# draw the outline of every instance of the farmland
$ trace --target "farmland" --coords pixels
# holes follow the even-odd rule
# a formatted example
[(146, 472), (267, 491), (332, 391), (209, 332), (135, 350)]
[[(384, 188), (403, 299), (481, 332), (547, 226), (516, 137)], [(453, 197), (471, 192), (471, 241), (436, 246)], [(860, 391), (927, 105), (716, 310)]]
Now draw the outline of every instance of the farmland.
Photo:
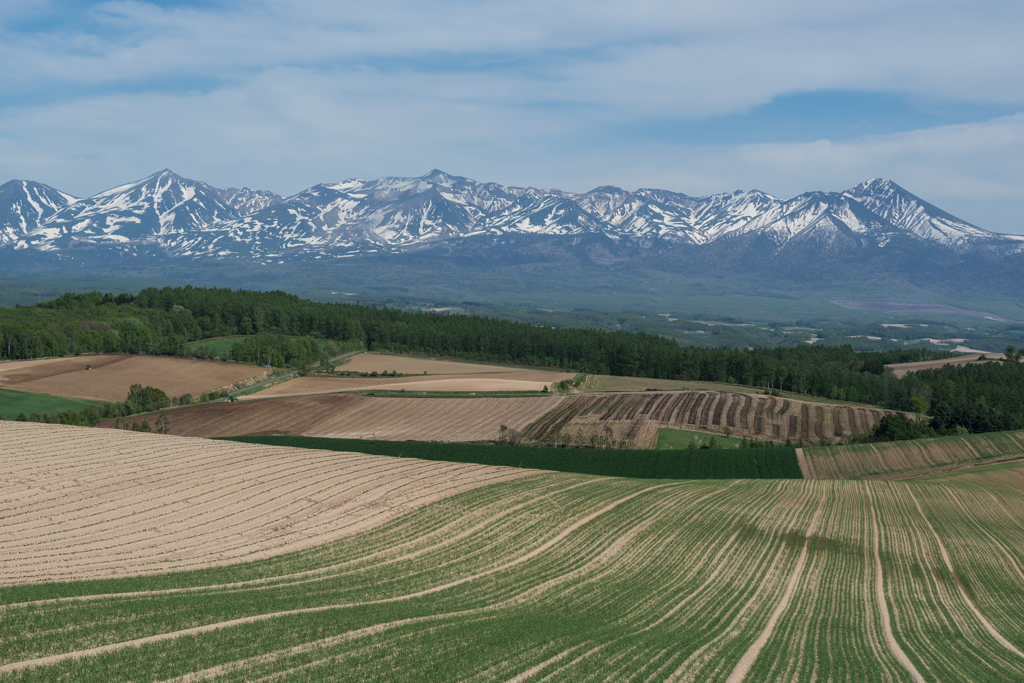
[(348, 372), (383, 372), (418, 375), (422, 374), (435, 375), (474, 374), (512, 371), (516, 369), (503, 366), (481, 364), (424, 358), (368, 353), (363, 353), (355, 356), (335, 369)]
[[(212, 437), (263, 434), (284, 434), (362, 439), (449, 441), (492, 441), (498, 438), (500, 424), (519, 431), (565, 399), (560, 396), (540, 397), (420, 399), (410, 398), (367, 397), (349, 394), (273, 398), (265, 400), (207, 404), (165, 411), (171, 434), (187, 436)], [(101, 427), (114, 427), (114, 420), (99, 423)], [(150, 414), (146, 418), (153, 422), (158, 415)]]
[(171, 397), (187, 393), (196, 394), (221, 388), (262, 374), (264, 370), (256, 366), (214, 361), (203, 361), (162, 356), (134, 355), (97, 355), (48, 359), (13, 361), (0, 364), (0, 387), (14, 390), (100, 401), (124, 401), (131, 384), (139, 384), (157, 387)]
[(459, 491), (528, 474), (526, 470), (388, 458), (371, 455), (290, 449), (108, 430), (25, 423), (0, 423), (0, 477), (4, 481), (0, 520), (0, 585), (130, 574), (147, 574), (237, 562), (308, 548), (348, 535)]
[[(764, 393), (765, 387), (722, 382), (683, 380), (672, 380), (600, 375), (587, 375), (582, 389), (587, 392), (626, 392), (661, 391), (707, 391), (759, 395)], [(870, 408), (870, 404), (827, 398), (787, 391), (776, 392), (779, 397), (803, 402), (822, 403)]]
[[(0, 590), (0, 680), (327, 680), (726, 680), (823, 680), (888, 681), (1021, 680), (1024, 676), (1024, 616), (1019, 608), (1024, 582), (1024, 465), (1011, 463), (909, 482), (839, 481), (656, 481), (538, 473), (454, 494), (341, 538), (251, 562), (143, 577), (120, 575), (85, 582), (11, 585)], [(3, 505), (40, 495), (27, 484)], [(0, 568), (12, 560), (0, 553)]]
[(90, 402), (77, 399), (15, 391), (7, 389), (0, 389), (0, 417), (7, 420), (13, 420), (20, 414), (30, 415), (34, 413), (55, 415), (66, 410), (82, 410), (93, 404)]
[(611, 428), (616, 440), (623, 440), (641, 448), (655, 448), (660, 428), (696, 428), (703, 431), (718, 431), (727, 427), (736, 435), (771, 441), (789, 440), (815, 444), (823, 438), (831, 440), (850, 434), (864, 434), (879, 422), (886, 411), (869, 408), (811, 403), (763, 395), (700, 391), (684, 392), (572, 396), (525, 429), (524, 438), (540, 442), (556, 440), (567, 434), (586, 439), (591, 433), (600, 434)]
[(802, 449), (808, 469), (808, 478), (823, 479), (850, 479), (854, 478), (897, 479), (918, 476), (932, 472), (955, 469), (1006, 460), (1024, 459), (1024, 431), (1018, 431), (943, 437), (902, 441), (843, 445)]
[(399, 390), (439, 392), (541, 391), (546, 385), (550, 388), (556, 383), (564, 379), (572, 379), (575, 375), (564, 373), (553, 373), (534, 371), (511, 371), (481, 374), (471, 373), (440, 375), (420, 375), (407, 377), (300, 377), (272, 387), (247, 397), (247, 399), (262, 399), (272, 397), (337, 393), (349, 391)]
[(701, 446), (710, 446), (710, 440), (714, 437), (717, 448), (734, 448), (742, 444), (742, 439), (727, 437), (721, 434), (713, 434), (667, 428), (663, 428), (659, 430), (656, 448), (660, 450), (669, 450), (686, 449), (692, 444), (699, 448)]

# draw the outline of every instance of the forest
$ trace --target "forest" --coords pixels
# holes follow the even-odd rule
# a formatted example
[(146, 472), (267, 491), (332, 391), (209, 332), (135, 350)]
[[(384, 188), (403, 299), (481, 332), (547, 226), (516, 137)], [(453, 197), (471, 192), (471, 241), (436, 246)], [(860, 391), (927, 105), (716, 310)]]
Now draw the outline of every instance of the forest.
[(1001, 362), (919, 371), (897, 379), (884, 364), (949, 357), (951, 353), (912, 348), (880, 352), (856, 352), (849, 346), (735, 349), (682, 347), (674, 340), (648, 333), (547, 327), (489, 317), (413, 312), (348, 303), (318, 303), (279, 291), (264, 292), (188, 286), (144, 289), (137, 294), (68, 293), (38, 305), (0, 309), (0, 359), (21, 359), (103, 352), (142, 353), (187, 356), (203, 352), (189, 343), (214, 337), (240, 335), (246, 337), (221, 354), (227, 360), (303, 368), (319, 363), (327, 353), (315, 340), (330, 340), (332, 349), (363, 347), (372, 351), (437, 354), (462, 359), (538, 367), (555, 367), (582, 373), (735, 383), (834, 399), (860, 402), (931, 416), (931, 426), (939, 434), (1024, 429), (1024, 364)]

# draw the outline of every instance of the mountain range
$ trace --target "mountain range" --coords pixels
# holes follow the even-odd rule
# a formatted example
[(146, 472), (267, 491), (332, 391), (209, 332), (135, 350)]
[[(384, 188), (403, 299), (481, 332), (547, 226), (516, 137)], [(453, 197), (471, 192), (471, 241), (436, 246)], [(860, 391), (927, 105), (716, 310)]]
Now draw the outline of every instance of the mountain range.
[(0, 186), (0, 261), (10, 266), (20, 260), (52, 257), (97, 265), (112, 259), (151, 263), (240, 260), (271, 263), (394, 255), (457, 259), (478, 264), (570, 259), (601, 267), (638, 261), (663, 270), (797, 270), (811, 277), (834, 277), (838, 272), (933, 271), (935, 277), (950, 275), (950, 268), (1018, 273), (1024, 250), (1024, 236), (995, 234), (954, 217), (886, 179), (869, 180), (843, 192), (811, 191), (787, 200), (754, 190), (695, 197), (659, 189), (624, 190), (606, 185), (581, 194), (480, 182), (434, 170), (422, 177), (357, 180), (320, 184), (286, 198), (267, 191), (215, 187), (166, 171), (81, 199), (38, 182), (14, 180)]

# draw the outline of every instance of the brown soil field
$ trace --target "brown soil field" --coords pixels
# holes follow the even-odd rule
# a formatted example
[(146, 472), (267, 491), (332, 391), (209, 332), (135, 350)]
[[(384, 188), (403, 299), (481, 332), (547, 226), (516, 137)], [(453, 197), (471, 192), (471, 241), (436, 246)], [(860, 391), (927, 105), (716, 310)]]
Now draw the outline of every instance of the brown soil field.
[[(0, 364), (0, 387), (30, 392), (104, 401), (124, 401), (131, 385), (136, 383), (161, 389), (170, 397), (190, 393), (194, 395), (226, 387), (238, 382), (263, 374), (265, 370), (257, 366), (217, 361), (204, 361), (163, 356), (129, 355), (97, 355), (7, 362)], [(92, 365), (92, 370), (86, 370), (86, 365)]]
[(930, 439), (810, 448), (805, 448), (803, 454), (806, 468), (805, 477), (811, 479), (900, 479), (1003, 461), (1024, 459), (1024, 431), (942, 437)]
[[(587, 375), (581, 389), (586, 392), (638, 392), (650, 389), (661, 391), (704, 391), (723, 392), (758, 395), (765, 391), (765, 387), (719, 382), (654, 379), (600, 375)], [(867, 404), (806, 395), (785, 391), (781, 391), (781, 398), (812, 403), (826, 403), (832, 405), (847, 405), (857, 407), (873, 407)]]
[(527, 470), (254, 445), (128, 432), (30, 423), (0, 422), (0, 478), (4, 482), (0, 502), (0, 585), (159, 573), (234, 563), (309, 548), (365, 529), (426, 504), (472, 488), (538, 473)]
[(728, 427), (734, 435), (781, 442), (789, 438), (794, 442), (817, 443), (821, 438), (836, 439), (851, 434), (865, 433), (878, 423), (886, 412), (878, 409), (806, 402), (769, 396), (723, 392), (693, 391), (679, 392), (573, 396), (529, 426), (523, 434), (524, 439), (540, 442), (567, 435), (588, 438), (592, 435), (604, 436), (606, 426), (612, 428), (615, 439), (629, 441), (635, 448), (652, 448), (656, 447), (658, 430), (665, 427), (720, 431)]
[[(278, 398), (235, 403), (215, 403), (163, 411), (168, 421), (171, 434), (204, 437), (280, 434), (342, 438), (439, 441), (445, 442), (492, 441), (497, 440), (500, 424), (519, 431), (567, 399), (563, 396), (508, 398), (445, 398), (365, 397), (349, 393)], [(100, 422), (100, 427), (115, 427), (114, 420)], [(149, 414), (144, 417), (152, 424), (158, 415)]]
[(549, 373), (538, 371), (517, 371), (483, 374), (433, 375), (387, 378), (347, 378), (307, 377), (297, 378), (274, 386), (257, 393), (242, 397), (242, 401), (274, 397), (337, 393), (348, 391), (379, 390), (438, 391), (537, 391), (565, 379), (572, 379), (575, 375), (563, 373)]
[(336, 367), (338, 371), (359, 372), (397, 372), (401, 374), (436, 374), (440, 375), (473, 374), (518, 371), (515, 367), (479, 364), (446, 360), (423, 359), (404, 356), (368, 353), (361, 353), (350, 358), (347, 363)]
[[(981, 362), (986, 362), (997, 359), (1006, 357), (1000, 353), (988, 353), (986, 354), (968, 354), (954, 358), (917, 362), (894, 364), (890, 364), (886, 366), (892, 369), (896, 377), (904, 377), (907, 373), (920, 370), (937, 368), (947, 365), (955, 365), (959, 366)], [(978, 361), (982, 355), (986, 356), (987, 361)]]

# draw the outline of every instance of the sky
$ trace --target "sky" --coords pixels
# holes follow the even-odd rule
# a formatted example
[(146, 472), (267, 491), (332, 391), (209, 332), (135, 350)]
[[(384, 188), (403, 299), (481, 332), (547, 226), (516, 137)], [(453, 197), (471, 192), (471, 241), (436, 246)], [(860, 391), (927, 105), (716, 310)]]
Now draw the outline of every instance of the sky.
[(613, 1), (309, 0), (90, 2), (63, 0), (1, 0), (0, 5), (0, 179), (35, 180), (84, 197), (166, 168), (212, 185), (268, 189), (288, 196), (320, 182), (424, 174), (435, 168), (481, 181), (582, 192), (601, 185), (660, 188), (695, 195), (754, 188), (786, 198), (811, 190), (842, 191), (870, 178), (885, 177), (952, 214), (994, 232), (1024, 234), (1024, 4), (1017, 0), (864, 0), (854, 3), (817, 0)]

